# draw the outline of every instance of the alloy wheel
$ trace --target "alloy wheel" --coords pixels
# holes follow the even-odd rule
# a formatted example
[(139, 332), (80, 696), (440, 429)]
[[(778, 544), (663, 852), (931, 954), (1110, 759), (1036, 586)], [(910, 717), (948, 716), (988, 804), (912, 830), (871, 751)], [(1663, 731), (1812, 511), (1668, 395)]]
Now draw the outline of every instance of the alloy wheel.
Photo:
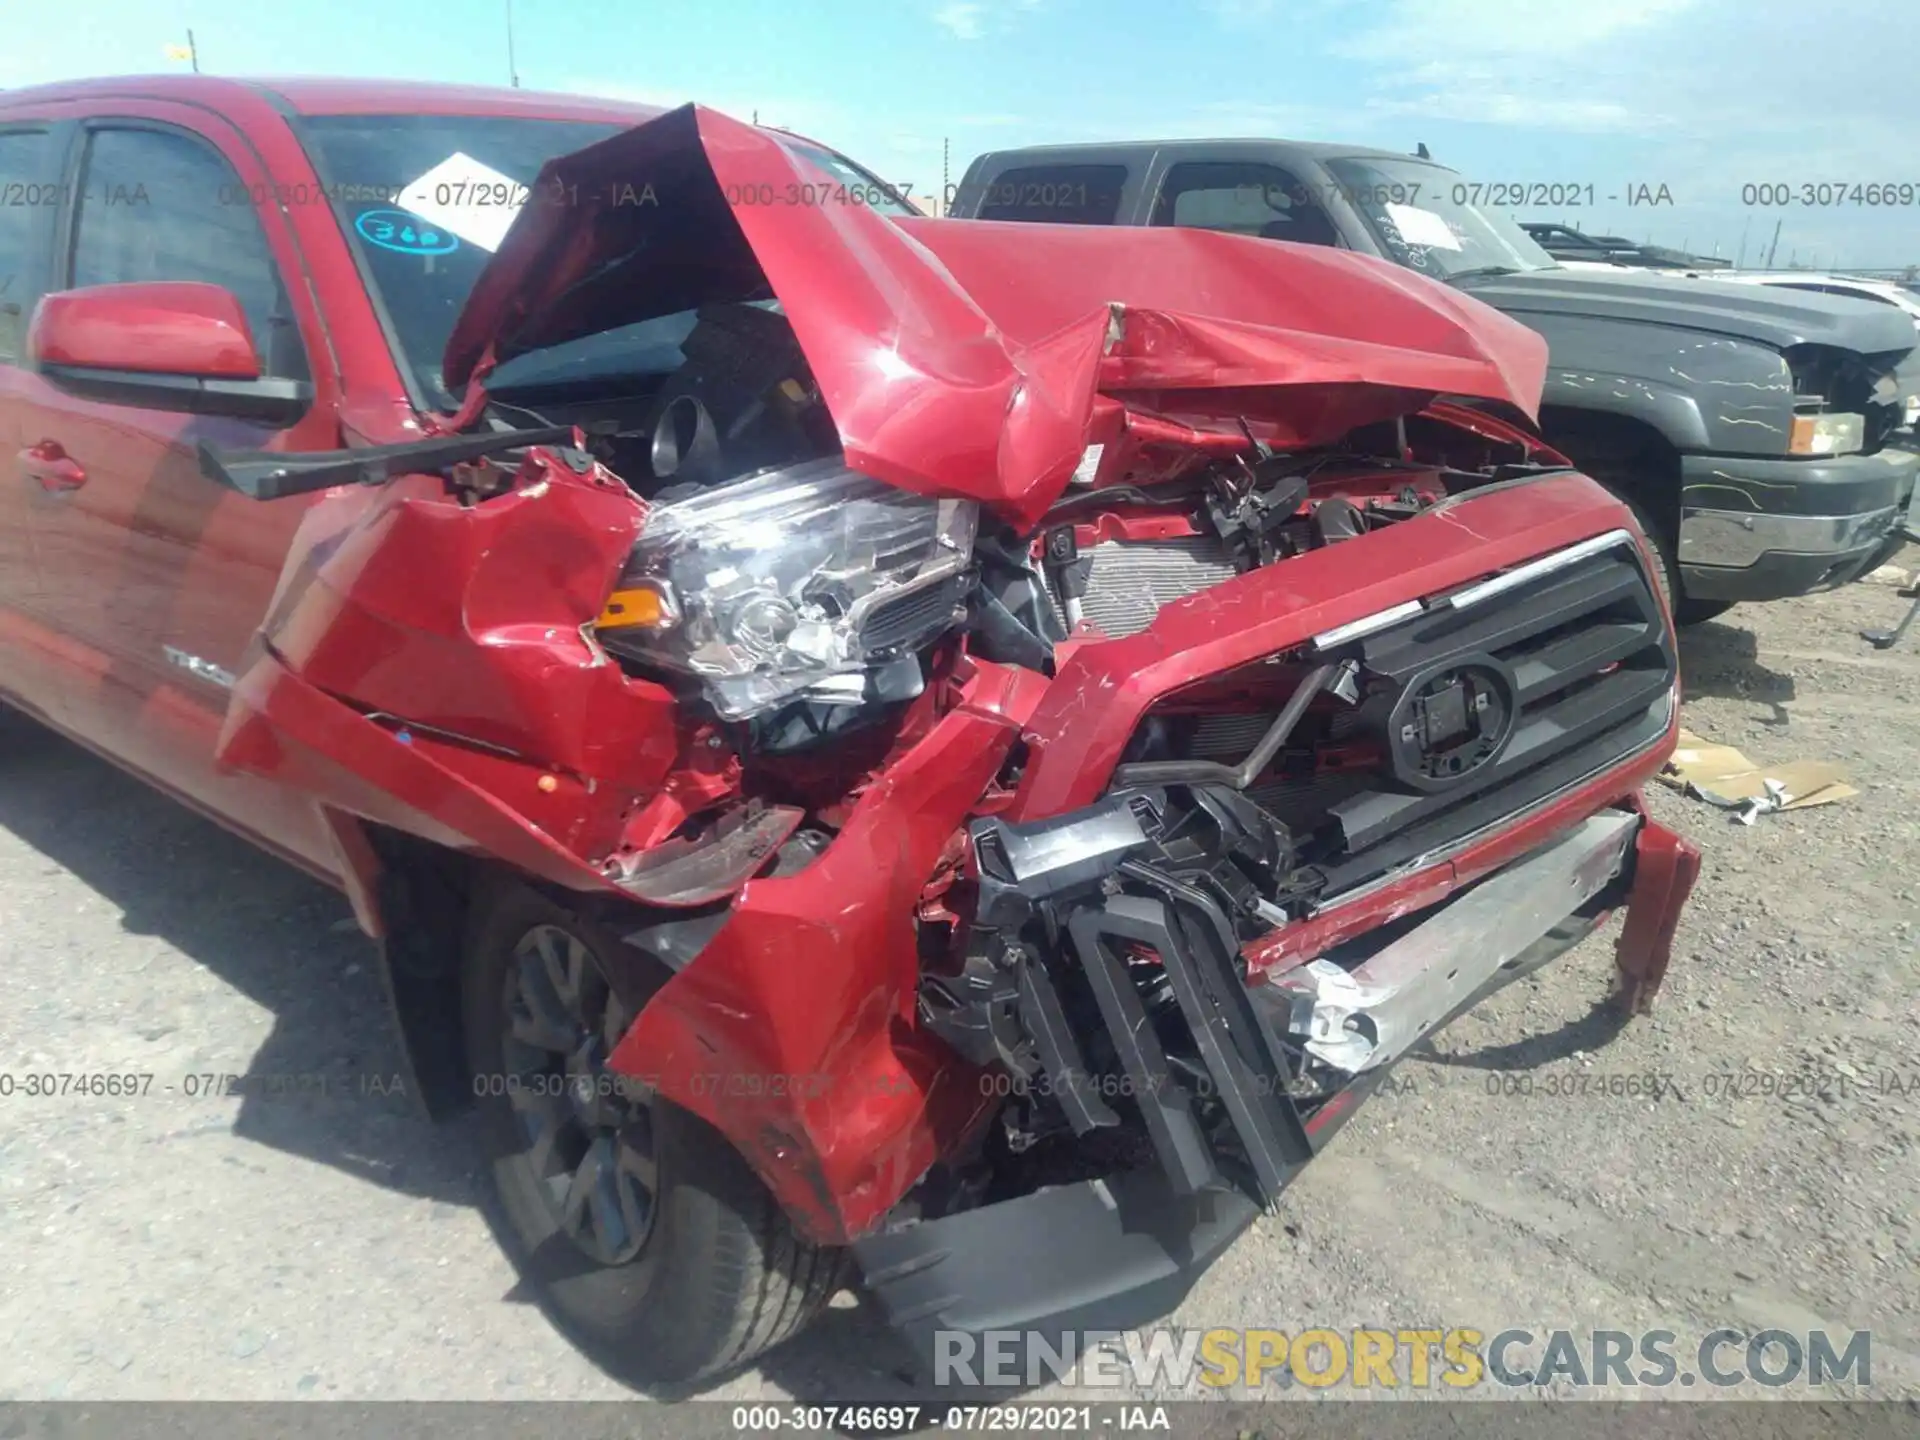
[(659, 1183), (652, 1111), (638, 1085), (608, 1068), (607, 1060), (631, 1021), (585, 941), (558, 925), (531, 926), (516, 945), (507, 975), (506, 1033), (502, 1046), (506, 1094), (529, 1143), (533, 1170), (555, 1221), (581, 1251), (602, 1265), (624, 1265), (640, 1255), (654, 1226)]

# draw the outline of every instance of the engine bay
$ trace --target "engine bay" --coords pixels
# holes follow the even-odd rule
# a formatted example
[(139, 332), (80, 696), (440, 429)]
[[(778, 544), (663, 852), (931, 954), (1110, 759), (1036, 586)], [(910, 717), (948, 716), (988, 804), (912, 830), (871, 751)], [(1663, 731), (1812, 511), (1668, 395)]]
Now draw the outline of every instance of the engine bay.
[(1057, 646), (1122, 638), (1148, 626), (1161, 605), (1240, 574), (1405, 521), (1449, 494), (1526, 470), (1523, 451), (1420, 417), (1358, 428), (1334, 445), (1279, 452), (1244, 418), (1239, 433), (1197, 433), (1168, 418), (1126, 411), (1112, 440), (1088, 450), (1090, 458), (1033, 528), (1017, 528), (971, 502), (928, 499), (882, 485), (844, 467), (832, 416), (789, 323), (774, 300), (705, 305), (690, 313), (675, 365), (656, 374), (609, 379), (551, 378), (493, 386), (489, 408), (496, 423), (583, 427), (593, 454), (650, 507), (644, 535), (595, 631), (603, 647), (634, 674), (669, 683), (722, 722), (744, 724), (748, 753), (798, 753), (857, 729), (888, 723), (925, 691), (940, 645), (956, 643), (978, 657), (1054, 674)]

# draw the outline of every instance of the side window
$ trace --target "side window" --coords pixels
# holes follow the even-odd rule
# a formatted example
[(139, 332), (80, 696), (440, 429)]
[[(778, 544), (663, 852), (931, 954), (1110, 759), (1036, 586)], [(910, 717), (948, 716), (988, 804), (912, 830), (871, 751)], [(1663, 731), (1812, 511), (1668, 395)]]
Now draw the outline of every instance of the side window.
[(266, 375), (289, 379), (310, 379), (290, 306), (247, 191), (223, 156), (203, 142), (177, 132), (130, 128), (97, 130), (90, 134), (82, 177), (70, 283), (74, 287), (138, 281), (195, 281), (222, 285), (236, 296), (246, 314)]
[(24, 350), (28, 317), (26, 297), (38, 278), (31, 268), (39, 261), (38, 235), (58, 198), (58, 184), (47, 183), (45, 165), (50, 137), (41, 131), (0, 132), (0, 362), (16, 362)]
[[(980, 206), (976, 218), (1062, 224), (1111, 224), (1117, 221), (1121, 196), (1128, 172), (1123, 164), (1060, 164), (1025, 167), (1005, 171), (979, 188)], [(958, 203), (965, 205), (969, 197), (957, 197)]]
[(1341, 243), (1335, 226), (1311, 190), (1293, 174), (1277, 166), (1252, 162), (1183, 162), (1170, 167), (1153, 211), (1153, 225), (1195, 227), (1306, 244), (1336, 246)]

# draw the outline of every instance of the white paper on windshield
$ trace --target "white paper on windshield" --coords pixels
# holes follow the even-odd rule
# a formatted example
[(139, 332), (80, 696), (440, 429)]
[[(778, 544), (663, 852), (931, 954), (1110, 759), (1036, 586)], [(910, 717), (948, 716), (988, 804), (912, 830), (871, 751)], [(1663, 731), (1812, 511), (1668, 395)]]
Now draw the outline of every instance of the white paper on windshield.
[(1384, 208), (1405, 243), (1409, 245), (1437, 247), (1451, 251), (1460, 251), (1462, 246), (1445, 219), (1437, 213), (1410, 205), (1388, 202)]
[(528, 187), (462, 152), (456, 152), (402, 189), (397, 204), (467, 242), (490, 252), (495, 251), (528, 199)]

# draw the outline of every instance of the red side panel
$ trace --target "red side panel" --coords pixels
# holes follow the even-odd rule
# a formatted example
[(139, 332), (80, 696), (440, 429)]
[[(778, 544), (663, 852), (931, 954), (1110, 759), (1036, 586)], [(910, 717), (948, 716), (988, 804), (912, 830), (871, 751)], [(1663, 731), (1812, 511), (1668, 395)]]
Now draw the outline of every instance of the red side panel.
[(462, 507), (434, 479), (408, 478), (375, 490), (342, 488), (309, 509), (298, 533), (253, 662), (240, 679), (221, 739), (219, 761), (312, 792), (345, 812), (393, 824), (455, 848), (493, 856), (575, 889), (607, 886), (591, 858), (611, 851), (629, 811), (660, 788), (680, 751), (676, 710), (665, 689), (627, 678), (586, 635), (643, 520), (644, 508), (605, 470), (581, 477), (552, 461), (537, 461), (532, 483), (480, 505)]

